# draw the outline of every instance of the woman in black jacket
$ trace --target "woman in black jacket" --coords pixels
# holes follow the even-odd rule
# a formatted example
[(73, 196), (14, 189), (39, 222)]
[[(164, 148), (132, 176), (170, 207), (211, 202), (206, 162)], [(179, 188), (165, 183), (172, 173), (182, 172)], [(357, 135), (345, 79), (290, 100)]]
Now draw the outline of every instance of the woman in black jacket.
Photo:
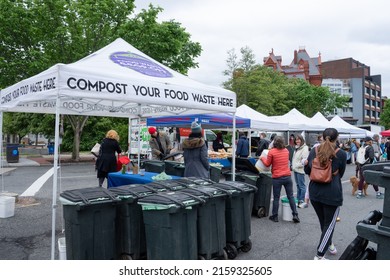
[(108, 173), (117, 171), (117, 160), (116, 153), (119, 154), (122, 152), (119, 143), (119, 137), (118, 133), (114, 130), (109, 130), (106, 135), (101, 144), (99, 155), (96, 161), (97, 176), (99, 183), (99, 187), (102, 187), (105, 179), (108, 177)]
[(318, 217), (320, 223), (321, 233), (320, 241), (317, 248), (317, 255), (313, 258), (316, 260), (320, 260), (325, 259), (325, 254), (328, 250), (332, 254), (336, 254), (337, 252), (336, 248), (332, 242), (332, 238), (337, 218), (343, 202), (343, 193), (341, 179), (344, 174), (346, 167), (346, 152), (340, 149), (337, 150), (336, 142), (338, 137), (338, 131), (333, 128), (326, 128), (323, 133), (323, 142), (315, 149), (311, 149), (307, 161), (304, 168), (306, 174), (310, 175), (311, 172), (315, 172), (312, 169), (312, 162), (316, 155), (316, 151), (317, 149), (320, 162), (325, 161), (332, 160), (332, 181), (329, 183), (319, 183), (310, 181), (309, 186), (309, 197), (312, 205)]

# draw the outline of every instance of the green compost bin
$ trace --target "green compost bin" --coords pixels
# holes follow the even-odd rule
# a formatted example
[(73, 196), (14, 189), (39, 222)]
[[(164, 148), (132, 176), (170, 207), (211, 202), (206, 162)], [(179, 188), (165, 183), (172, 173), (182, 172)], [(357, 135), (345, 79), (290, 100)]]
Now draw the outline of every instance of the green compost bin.
[(161, 173), (165, 171), (165, 165), (164, 161), (156, 160), (147, 160), (143, 161), (144, 168), (146, 172), (148, 172)]
[(162, 192), (139, 199), (138, 202), (142, 207), (145, 228), (147, 249), (147, 259), (154, 260), (196, 260), (198, 256), (197, 247), (197, 206), (205, 201), (195, 196), (178, 191), (179, 192)]
[(115, 230), (116, 210), (116, 204), (119, 200), (112, 192), (100, 187), (88, 188), (63, 191), (60, 195), (60, 200), (63, 206), (63, 215), (65, 222), (65, 229), (66, 251), (67, 260), (103, 260), (116, 259), (116, 234)]
[(245, 252), (249, 252), (252, 247), (252, 243), (250, 239), (251, 231), (251, 216), (253, 204), (253, 196), (257, 189), (256, 187), (243, 182), (229, 181), (225, 181), (227, 182), (214, 184), (213, 187), (223, 189), (231, 193), (231, 195), (227, 197), (225, 211), (226, 233), (226, 251), (229, 259), (234, 259), (238, 254), (238, 250)]
[(146, 243), (144, 221), (143, 223), (142, 207), (137, 204), (138, 199), (148, 196), (157, 192), (157, 190), (147, 186), (144, 184), (133, 184), (131, 185), (126, 185), (118, 187), (110, 188), (110, 191), (116, 195), (120, 199), (120, 203), (117, 204), (116, 227), (116, 241), (117, 259), (146, 259)]
[(187, 188), (180, 191), (200, 197), (206, 201), (204, 204), (199, 205), (197, 213), (197, 228), (198, 250), (198, 259), (227, 259), (227, 254), (224, 248), (226, 246), (225, 215), (225, 205), (226, 197), (231, 194), (224, 189), (214, 188), (213, 185), (195, 185), (197, 186)]

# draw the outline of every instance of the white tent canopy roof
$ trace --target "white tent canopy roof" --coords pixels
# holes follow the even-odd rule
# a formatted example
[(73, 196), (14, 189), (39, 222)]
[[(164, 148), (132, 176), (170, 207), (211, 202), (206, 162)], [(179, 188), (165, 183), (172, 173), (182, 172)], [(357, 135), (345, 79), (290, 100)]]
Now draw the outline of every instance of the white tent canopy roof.
[(311, 118), (312, 122), (313, 122), (325, 127), (331, 127), (331, 125), (329, 121), (321, 112), (318, 112)]
[(271, 117), (277, 120), (289, 123), (289, 127), (288, 130), (293, 131), (323, 131), (328, 126), (324, 126), (320, 124), (315, 123), (312, 119), (304, 115), (296, 109), (294, 108), (287, 113), (281, 116), (277, 116)]
[(68, 64), (58, 64), (37, 75), (22, 81), (1, 91), (1, 111), (48, 113), (55, 113), (57, 96), (60, 100), (60, 113), (65, 114), (123, 117), (147, 117), (154, 116), (219, 112), (232, 113), (236, 112), (236, 96), (233, 92), (217, 87), (209, 86), (195, 81), (163, 65), (139, 51), (125, 41), (119, 38), (112, 43), (92, 54), (74, 63)]
[(254, 129), (265, 130), (280, 131), (284, 131), (288, 130), (288, 123), (286, 122), (276, 120), (261, 113), (255, 110), (244, 104), (238, 107), (237, 106), (236, 116), (249, 119), (251, 120), (251, 128)]
[(330, 121), (331, 127), (333, 127), (337, 129), (340, 134), (348, 134), (351, 136), (349, 137), (357, 138), (361, 138), (365, 137), (369, 135), (369, 131), (357, 127), (350, 124), (342, 119), (340, 116), (336, 115)]

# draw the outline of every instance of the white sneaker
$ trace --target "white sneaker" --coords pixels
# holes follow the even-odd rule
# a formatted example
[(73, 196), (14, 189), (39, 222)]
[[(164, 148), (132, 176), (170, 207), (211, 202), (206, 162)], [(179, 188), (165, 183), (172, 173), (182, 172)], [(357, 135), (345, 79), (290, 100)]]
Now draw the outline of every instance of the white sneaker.
[(308, 204), (304, 202), (301, 203), (297, 206), (300, 208), (308, 208)]
[(323, 256), (321, 257), (316, 255), (314, 258), (314, 260), (329, 260), (327, 259)]
[(328, 251), (329, 251), (331, 255), (336, 255), (337, 254), (337, 250), (333, 243), (328, 247)]

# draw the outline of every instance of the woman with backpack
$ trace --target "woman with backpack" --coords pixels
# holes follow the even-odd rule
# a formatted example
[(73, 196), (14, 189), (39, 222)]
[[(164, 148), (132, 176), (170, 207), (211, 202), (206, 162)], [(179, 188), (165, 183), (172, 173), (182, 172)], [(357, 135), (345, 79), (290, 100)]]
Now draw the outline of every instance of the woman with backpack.
[[(374, 148), (372, 146), (373, 139), (369, 136), (367, 136), (364, 140), (364, 145), (360, 147), (358, 152), (357, 159), (359, 178), (358, 193), (356, 197), (360, 199), (364, 197), (363, 192), (363, 188), (365, 181), (364, 175), (362, 169), (363, 166), (367, 164), (371, 164), (375, 162), (376, 160)], [(373, 187), (376, 193), (376, 198), (379, 199), (383, 199), (383, 194), (379, 191), (379, 187), (377, 185), (373, 185)]]
[(343, 202), (343, 195), (341, 179), (344, 174), (346, 167), (346, 152), (337, 148), (336, 143), (338, 136), (338, 131), (333, 128), (326, 128), (323, 133), (323, 142), (316, 148), (311, 150), (304, 168), (306, 174), (310, 175), (312, 171), (312, 167), (313, 161), (317, 156), (320, 162), (328, 163), (330, 161), (331, 166), (332, 178), (329, 183), (321, 183), (310, 180), (309, 187), (309, 197), (312, 205), (317, 215), (320, 225), (321, 232), (320, 241), (317, 247), (317, 253), (314, 259), (317, 260), (325, 260), (325, 254), (328, 250), (332, 254), (336, 254), (337, 252), (336, 248), (332, 242), (332, 238), (338, 215)]

